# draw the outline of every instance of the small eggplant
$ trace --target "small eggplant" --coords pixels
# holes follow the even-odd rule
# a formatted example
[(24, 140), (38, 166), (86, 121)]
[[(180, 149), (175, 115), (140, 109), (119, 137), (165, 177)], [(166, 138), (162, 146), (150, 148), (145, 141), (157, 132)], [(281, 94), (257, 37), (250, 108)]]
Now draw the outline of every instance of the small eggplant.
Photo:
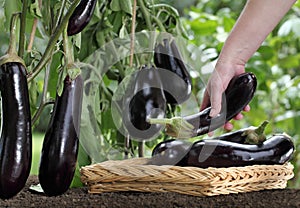
[(162, 126), (157, 124), (152, 125), (147, 122), (148, 117), (160, 118), (164, 117), (166, 108), (166, 102), (161, 83), (160, 78), (158, 75), (158, 71), (156, 68), (144, 66), (137, 72), (131, 81), (130, 85), (127, 89), (125, 93), (124, 100), (124, 108), (122, 115), (123, 123), (129, 135), (134, 138), (139, 139), (148, 139), (152, 138), (158, 134), (162, 128)]
[(225, 167), (255, 165), (267, 165), (284, 164), (290, 160), (294, 152), (295, 148), (292, 139), (288, 135), (284, 134), (278, 134), (271, 137), (261, 144), (260, 145), (242, 144), (227, 141), (217, 140), (205, 140), (199, 141), (194, 143), (189, 152), (179, 163), (183, 166), (191, 166), (204, 168), (211, 167)]
[(73, 178), (76, 166), (78, 150), (80, 129), (81, 110), (83, 93), (83, 81), (80, 73), (76, 78), (72, 79), (68, 76), (64, 79), (64, 85), (62, 94), (57, 96), (55, 101), (54, 108), (48, 128), (46, 132), (42, 148), (39, 171), (39, 175), (38, 175), (41, 186), (47, 196), (52, 196), (59, 195), (68, 190)]
[(74, 11), (69, 19), (67, 30), (68, 37), (69, 36), (70, 36), (80, 33), (87, 25), (90, 21), (94, 12), (97, 1), (98, 0), (81, 0), (77, 7), (76, 7)]
[(191, 78), (185, 64), (182, 59), (181, 55), (174, 40), (172, 40), (170, 44), (169, 39), (164, 39), (162, 43), (157, 44), (154, 50), (154, 60), (155, 66), (160, 69), (160, 74), (167, 103), (174, 104), (180, 104), (186, 101), (190, 97), (192, 90)]
[(217, 116), (212, 118), (209, 116), (211, 108), (212, 107), (208, 107), (198, 113), (191, 115), (183, 117), (175, 117), (168, 119), (149, 118), (148, 122), (152, 124), (159, 124), (166, 125), (166, 134), (174, 137), (181, 138), (189, 138), (205, 134), (216, 129), (220, 127), (230, 120), (236, 115), (243, 110), (246, 105), (250, 102), (254, 95), (256, 89), (257, 83), (256, 76), (252, 73), (244, 73), (234, 77), (230, 82), (224, 94), (222, 103), (222, 107), (221, 111)]

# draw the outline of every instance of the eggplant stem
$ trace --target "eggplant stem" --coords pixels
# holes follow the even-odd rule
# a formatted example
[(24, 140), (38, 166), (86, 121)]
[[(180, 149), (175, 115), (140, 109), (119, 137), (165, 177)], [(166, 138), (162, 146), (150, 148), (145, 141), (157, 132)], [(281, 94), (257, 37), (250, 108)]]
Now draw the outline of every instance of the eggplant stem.
[(255, 132), (259, 135), (263, 134), (266, 127), (269, 123), (269, 121), (265, 120), (267, 121), (264, 121), (261, 125), (256, 128)]
[(15, 13), (13, 13), (13, 14), (10, 21), (10, 35), (9, 46), (8, 50), (6, 54), (0, 57), (0, 65), (7, 64), (5, 63), (12, 62), (16, 62), (22, 64), (24, 67), (25, 65), (24, 60), (20, 57), (18, 56), (17, 52), (16, 41), (17, 43), (16, 35), (17, 25), (17, 21), (20, 17), (21, 13), (19, 12)]
[(266, 139), (266, 135), (265, 137), (264, 131), (269, 122), (270, 121), (265, 121), (257, 127), (255, 127), (252, 129), (247, 130), (242, 134), (245, 136), (247, 136), (245, 142), (245, 143), (252, 144), (260, 144), (264, 142)]
[(14, 13), (11, 18), (12, 18), (10, 24), (10, 39), (8, 51), (7, 53), (10, 54), (17, 54), (16, 45), (16, 33), (17, 21), (20, 17), (21, 13), (17, 12), (19, 13)]

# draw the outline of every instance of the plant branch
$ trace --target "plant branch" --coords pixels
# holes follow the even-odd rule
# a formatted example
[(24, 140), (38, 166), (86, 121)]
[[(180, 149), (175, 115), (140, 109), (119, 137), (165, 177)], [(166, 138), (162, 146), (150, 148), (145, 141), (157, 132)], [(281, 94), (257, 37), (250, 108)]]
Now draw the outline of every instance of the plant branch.
[(53, 101), (47, 101), (47, 94), (49, 81), (50, 71), (51, 68), (49, 64), (46, 68), (46, 72), (45, 73), (43, 89), (42, 94), (42, 98), (39, 106), (37, 111), (34, 115), (32, 119), (32, 124), (33, 124), (37, 121), (41, 114), (45, 106), (46, 106), (53, 103)]
[(21, 57), (23, 57), (25, 49), (25, 36), (26, 22), (27, 10), (28, 2), (27, 0), (23, 0), (22, 9), (21, 17), (20, 28), (20, 33), (19, 46), (19, 50), (18, 55)]
[(146, 24), (149, 30), (150, 29), (152, 32), (153, 30), (153, 28), (151, 22), (150, 15), (145, 5), (143, 0), (138, 0), (138, 3), (141, 9), (141, 10), (146, 22)]
[(132, 67), (133, 63), (134, 54), (134, 50), (135, 34), (135, 28), (136, 18), (136, 14), (137, 0), (134, 0), (133, 3), (132, 14), (132, 18), (131, 35), (130, 52), (130, 67)]
[(60, 23), (63, 13), (64, 9), (66, 5), (66, 2), (68, 1), (64, 0), (62, 2), (62, 4), (56, 20), (55, 27), (58, 27)]
[(30, 36), (29, 42), (28, 44), (27, 51), (31, 51), (32, 49), (33, 44), (35, 36), (37, 26), (38, 20), (37, 18), (34, 18), (34, 20), (31, 33)]
[(54, 32), (50, 39), (43, 55), (38, 64), (36, 65), (31, 74), (29, 74), (28, 79), (29, 82), (35, 78), (40, 72), (46, 64), (50, 58), (52, 54), (52, 51), (56, 44), (56, 43), (60, 36), (63, 31), (67, 25), (70, 17), (74, 11), (80, 0), (74, 0), (72, 4), (66, 14), (63, 18), (60, 24), (56, 27)]

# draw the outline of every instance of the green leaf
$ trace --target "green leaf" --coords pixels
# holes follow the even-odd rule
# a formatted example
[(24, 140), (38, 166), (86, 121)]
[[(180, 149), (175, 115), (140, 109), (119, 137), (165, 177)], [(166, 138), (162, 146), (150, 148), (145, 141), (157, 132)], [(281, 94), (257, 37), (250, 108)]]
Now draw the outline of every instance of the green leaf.
[(78, 155), (77, 159), (77, 163), (75, 173), (71, 184), (70, 187), (81, 187), (83, 186), (83, 182), (82, 184), (81, 179), (80, 168), (84, 166), (92, 164), (90, 158), (87, 153), (86, 153), (81, 145), (82, 144), (79, 144)]
[(300, 63), (300, 54), (298, 54), (294, 55), (286, 56), (285, 58), (279, 59), (279, 66), (283, 68), (289, 69), (290, 68), (299, 67)]
[(119, 1), (120, 7), (121, 9), (128, 14), (132, 15), (132, 4), (131, 0), (121, 0)]
[(258, 50), (258, 51), (261, 55), (264, 60), (269, 60), (274, 57), (275, 54), (273, 48), (269, 46), (261, 46)]
[(190, 25), (191, 25), (191, 29), (197, 33), (201, 35), (210, 35), (216, 32), (216, 27), (217, 29), (218, 24), (216, 20), (204, 20), (199, 18), (192, 21)]
[[(116, 0), (112, 0), (110, 6), (111, 10), (114, 11), (121, 11), (121, 7), (120, 0)], [(122, 1), (124, 0), (121, 0)]]
[(34, 2), (30, 4), (30, 13), (36, 17), (42, 17), (42, 15), (39, 5), (38, 0), (34, 0)]
[(8, 30), (10, 26), (10, 21), (12, 14), (16, 12), (20, 12), (22, 9), (22, 5), (21, 1), (17, 0), (6, 0), (4, 5), (6, 21), (5, 22), (5, 26)]

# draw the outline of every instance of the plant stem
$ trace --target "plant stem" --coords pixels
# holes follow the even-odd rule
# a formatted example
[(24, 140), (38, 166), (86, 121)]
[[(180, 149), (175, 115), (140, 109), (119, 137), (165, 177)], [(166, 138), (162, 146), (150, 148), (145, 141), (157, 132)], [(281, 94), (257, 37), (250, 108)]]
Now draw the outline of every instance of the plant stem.
[(144, 141), (140, 141), (139, 143), (138, 141), (138, 156), (140, 157), (144, 157)]
[[(38, 22), (38, 18), (36, 17), (35, 16), (32, 28), (30, 35), (29, 41), (27, 49), (27, 51), (31, 51), (33, 46), (34, 38), (35, 38), (36, 30)], [(42, 0), (38, 0), (38, 5), (40, 10), (42, 5)]]
[(156, 23), (159, 28), (162, 32), (166, 32), (166, 30), (162, 23), (157, 17), (153, 16), (150, 17), (156, 22)]
[(56, 20), (55, 27), (58, 27), (60, 23), (63, 13), (66, 3), (66, 0), (63, 0), (62, 3), (61, 7)]
[(50, 68), (51, 68), (49, 64), (46, 68), (46, 72), (45, 73), (43, 89), (42, 94), (42, 98), (39, 106), (37, 111), (34, 115), (32, 119), (32, 124), (33, 124), (37, 121), (41, 114), (43, 110), (46, 105), (54, 103), (51, 101), (46, 101), (47, 99), (48, 84), (49, 82)]
[(132, 10), (132, 18), (131, 35), (130, 52), (130, 66), (131, 68), (133, 64), (134, 52), (134, 47), (135, 35), (135, 31), (136, 15), (136, 8), (137, 4), (136, 0), (132, 1), (134, 2)]
[(37, 18), (34, 18), (34, 20), (31, 33), (30, 36), (29, 42), (28, 44), (27, 51), (31, 51), (32, 49), (33, 44), (36, 31), (38, 20)]
[(146, 24), (149, 30), (150, 29), (152, 32), (153, 30), (153, 28), (151, 22), (150, 15), (145, 5), (143, 0), (138, 0), (138, 3), (141, 9), (141, 10), (146, 22)]
[(44, 53), (38, 64), (36, 65), (31, 74), (29, 74), (28, 78), (28, 82), (29, 82), (37, 76), (46, 64), (50, 58), (52, 54), (52, 51), (55, 46), (55, 45), (61, 34), (67, 25), (70, 17), (74, 11), (80, 0), (74, 0), (72, 4), (66, 14), (63, 18), (60, 24), (56, 27), (54, 32), (49, 41)]
[[(118, 53), (115, 47), (114, 41), (109, 37), (108, 40), (109, 42), (105, 45), (109, 45), (111, 47), (108, 47), (112, 50), (113, 54), (114, 57), (118, 57)], [(124, 69), (121, 63), (119, 62), (121, 61), (117, 61), (116, 66), (119, 71), (120, 76), (122, 79), (126, 76), (125, 75)]]
[(28, 2), (27, 0), (23, 0), (22, 9), (21, 17), (20, 30), (19, 48), (19, 53), (17, 54), (21, 57), (23, 57), (25, 49), (25, 34), (26, 24), (27, 8)]

